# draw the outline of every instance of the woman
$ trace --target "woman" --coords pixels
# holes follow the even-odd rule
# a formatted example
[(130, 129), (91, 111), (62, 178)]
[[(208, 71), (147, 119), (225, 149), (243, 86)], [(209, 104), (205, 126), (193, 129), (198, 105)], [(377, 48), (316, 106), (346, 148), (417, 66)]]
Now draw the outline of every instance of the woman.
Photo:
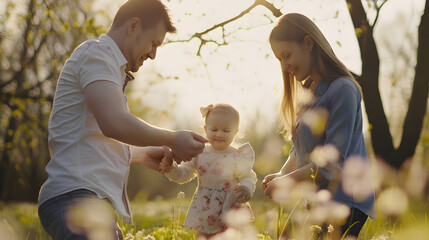
[[(280, 61), (283, 74), (284, 91), (281, 110), (284, 128), (294, 143), (288, 159), (282, 168), (280, 172), (266, 176), (262, 183), (262, 187), (266, 195), (272, 197), (277, 183), (286, 178), (291, 178), (297, 181), (311, 180), (316, 172), (315, 182), (322, 188), (332, 187), (334, 181), (341, 179), (343, 167), (349, 160), (358, 157), (364, 161), (365, 170), (369, 172), (367, 153), (362, 130), (361, 89), (359, 85), (342, 62), (337, 58), (328, 42), (318, 27), (306, 16), (296, 13), (291, 13), (282, 16), (271, 32), (269, 39), (273, 53)], [(350, 214), (346, 222), (341, 228), (342, 232), (357, 237), (368, 216), (373, 212), (374, 195), (371, 185), (368, 193), (364, 199), (353, 196), (354, 187), (350, 190), (343, 186), (350, 186), (341, 182), (332, 192), (334, 200), (350, 207)], [(329, 160), (326, 165), (318, 165), (312, 158), (311, 152), (316, 149), (321, 149), (333, 146), (338, 157), (335, 161)], [(306, 103), (301, 101), (306, 90), (310, 90), (313, 98)], [(316, 119), (316, 127), (310, 123)]]

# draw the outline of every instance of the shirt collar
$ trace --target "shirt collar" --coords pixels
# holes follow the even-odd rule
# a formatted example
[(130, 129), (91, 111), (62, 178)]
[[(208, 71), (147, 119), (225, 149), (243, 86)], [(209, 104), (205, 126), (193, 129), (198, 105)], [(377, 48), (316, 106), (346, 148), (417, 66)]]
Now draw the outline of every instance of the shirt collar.
[(317, 84), (317, 85), (314, 90), (314, 93), (319, 96), (323, 95), (327, 90), (328, 89), (331, 82), (332, 81), (322, 80)]
[(125, 57), (116, 43), (110, 36), (103, 34), (99, 37), (99, 41), (105, 43), (111, 47), (113, 51), (116, 60), (119, 64), (121, 70), (125, 72), (125, 76), (124, 84), (123, 87), (123, 91), (125, 91), (126, 86), (128, 82), (134, 80), (134, 76), (130, 72), (126, 72), (125, 71), (126, 66), (128, 62), (127, 61)]
[(115, 58), (119, 64), (120, 68), (128, 63), (125, 57), (114, 40), (109, 36), (104, 34), (103, 34), (99, 37), (99, 41), (100, 41), (107, 44), (108, 45), (112, 48)]

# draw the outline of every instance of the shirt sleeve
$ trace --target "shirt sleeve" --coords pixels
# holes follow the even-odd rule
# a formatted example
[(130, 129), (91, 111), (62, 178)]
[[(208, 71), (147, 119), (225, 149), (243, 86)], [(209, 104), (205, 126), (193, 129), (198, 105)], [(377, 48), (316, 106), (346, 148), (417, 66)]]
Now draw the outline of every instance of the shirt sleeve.
[(196, 159), (197, 158), (193, 158), (192, 160), (187, 162), (183, 162), (178, 165), (177, 163), (173, 161), (173, 163), (172, 167), (169, 172), (165, 174), (170, 181), (182, 184), (189, 182), (197, 176)]
[(357, 89), (349, 85), (344, 85), (335, 92), (336, 95), (333, 98), (330, 105), (329, 116), (326, 128), (326, 136), (325, 145), (334, 145), (339, 152), (340, 159), (336, 162), (328, 162), (327, 166), (320, 169), (322, 175), (329, 180), (335, 177), (339, 172), (347, 155), (352, 139), (359, 107), (358, 106), (360, 103)]
[(92, 82), (101, 80), (114, 82), (116, 84), (120, 87), (122, 86), (122, 79), (121, 70), (114, 56), (113, 52), (110, 48), (99, 43), (94, 42), (87, 48), (83, 54), (81, 54), (76, 64), (76, 71), (80, 78), (80, 83), (83, 89)]
[(254, 162), (254, 152), (252, 148), (248, 142), (239, 147), (236, 153), (236, 160), (235, 173), (238, 180), (240, 184), (248, 188), (253, 196), (254, 191), (255, 193), (257, 179), (257, 175), (252, 169)]

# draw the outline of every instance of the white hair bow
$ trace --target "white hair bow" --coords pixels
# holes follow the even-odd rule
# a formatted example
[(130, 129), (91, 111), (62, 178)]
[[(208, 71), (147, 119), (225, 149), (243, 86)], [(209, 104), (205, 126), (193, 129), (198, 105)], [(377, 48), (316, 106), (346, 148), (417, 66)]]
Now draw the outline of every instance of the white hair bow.
[(205, 107), (200, 107), (200, 111), (202, 115), (202, 116), (204, 119), (213, 108), (214, 107), (213, 104), (211, 104)]

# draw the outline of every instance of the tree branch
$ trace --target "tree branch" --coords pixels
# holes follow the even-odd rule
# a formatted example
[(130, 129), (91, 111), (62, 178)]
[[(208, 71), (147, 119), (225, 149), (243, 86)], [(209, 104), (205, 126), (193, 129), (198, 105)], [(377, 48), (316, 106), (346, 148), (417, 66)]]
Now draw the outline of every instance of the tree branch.
[(376, 10), (376, 16), (372, 25), (371, 28), (374, 28), (379, 17), (379, 14), (382, 7), (388, 0), (384, 0), (382, 4), (379, 7), (377, 4), (377, 0), (374, 0), (374, 2)]
[[(198, 56), (200, 56), (200, 54), (202, 46), (208, 42), (212, 42), (220, 46), (229, 44), (225, 41), (225, 36), (224, 31), (224, 27), (228, 24), (238, 19), (251, 12), (255, 7), (259, 6), (263, 6), (272, 12), (275, 17), (280, 17), (282, 14), (281, 10), (277, 8), (271, 3), (265, 0), (255, 0), (255, 2), (250, 6), (246, 9), (237, 15), (229, 19), (215, 25), (203, 31), (195, 33), (189, 38), (184, 40), (180, 40), (166, 41), (165, 44), (180, 42), (189, 42), (193, 39), (196, 38), (200, 39), (200, 44), (198, 48), (197, 55)], [(223, 43), (220, 43), (214, 40), (208, 40), (203, 37), (204, 35), (217, 29), (222, 27), (223, 35)]]

